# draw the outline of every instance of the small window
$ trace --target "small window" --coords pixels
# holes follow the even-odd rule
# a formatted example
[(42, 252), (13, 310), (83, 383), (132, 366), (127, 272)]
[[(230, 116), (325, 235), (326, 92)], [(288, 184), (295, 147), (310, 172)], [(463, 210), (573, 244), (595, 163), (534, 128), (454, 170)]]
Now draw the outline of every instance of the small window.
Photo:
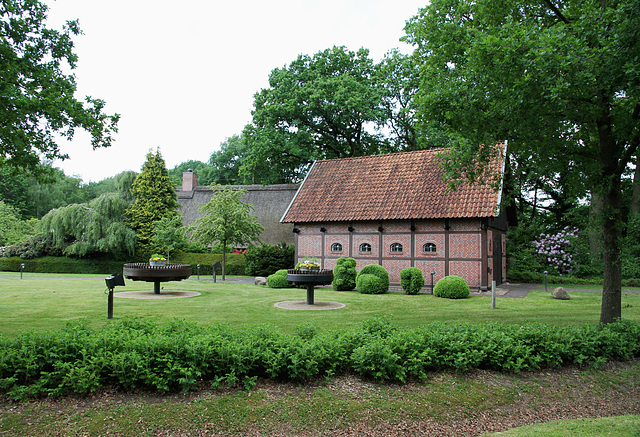
[(390, 251), (393, 253), (401, 253), (403, 252), (403, 248), (402, 244), (398, 243), (393, 243), (390, 247)]
[(365, 252), (370, 253), (372, 249), (370, 244), (368, 243), (362, 243), (359, 248), (360, 253), (361, 252)]
[(333, 243), (331, 246), (331, 252), (342, 252), (343, 249), (341, 244), (339, 243)]
[(437, 250), (436, 245), (433, 243), (425, 243), (423, 247), (423, 252), (428, 253), (435, 253)]

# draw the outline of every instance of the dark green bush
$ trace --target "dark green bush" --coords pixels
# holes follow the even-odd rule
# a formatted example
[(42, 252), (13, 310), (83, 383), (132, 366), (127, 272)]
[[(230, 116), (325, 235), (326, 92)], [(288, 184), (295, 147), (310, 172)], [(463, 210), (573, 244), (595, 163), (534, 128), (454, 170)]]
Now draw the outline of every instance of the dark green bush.
[(454, 275), (450, 275), (442, 278), (435, 284), (433, 292), (434, 296), (445, 298), (454, 299), (467, 298), (470, 294), (470, 288), (462, 278)]
[[(218, 262), (222, 263), (222, 254), (204, 253), (187, 253), (183, 252), (173, 255), (170, 259), (170, 263), (185, 264), (190, 264), (192, 267), (192, 274), (197, 275), (197, 265), (200, 264), (200, 275), (213, 275), (212, 265)], [(230, 275), (244, 275), (245, 254), (226, 254), (226, 263), (225, 274)], [(221, 270), (219, 268), (216, 273), (221, 274)]]
[(413, 329), (397, 327), (385, 318), (370, 319), (350, 329), (318, 330), (307, 324), (289, 336), (270, 326), (238, 327), (223, 324), (205, 325), (179, 320), (158, 324), (140, 319), (125, 318), (99, 327), (90, 327), (87, 321), (71, 322), (64, 329), (42, 332), (24, 331), (10, 337), (0, 336), (0, 389), (14, 399), (47, 396), (56, 397), (71, 393), (88, 394), (106, 386), (127, 390), (186, 391), (202, 387), (203, 381), (215, 386), (225, 383), (231, 385), (241, 383), (248, 387), (258, 377), (303, 381), (309, 378), (347, 374), (354, 374), (383, 381), (406, 381), (412, 378), (427, 378), (430, 373), (439, 370), (466, 371), (475, 368), (512, 372), (529, 371), (543, 368), (578, 365), (602, 366), (607, 360), (632, 360), (640, 355), (640, 323), (620, 322), (606, 325), (552, 326), (537, 323), (517, 325), (488, 324), (433, 323)]
[(415, 267), (410, 267), (403, 269), (400, 273), (401, 286), (405, 293), (411, 295), (418, 294), (424, 285), (425, 281), (422, 272), (419, 268)]
[(341, 291), (346, 291), (353, 290), (356, 286), (356, 279), (357, 273), (356, 268), (356, 259), (342, 257), (337, 260), (336, 266), (333, 272), (333, 279), (332, 286), (334, 290)]
[(380, 294), (387, 293), (389, 289), (389, 276), (387, 271), (382, 266), (374, 264), (370, 264), (362, 268), (356, 277), (356, 284), (358, 292), (365, 294)]
[(18, 257), (0, 258), (0, 271), (9, 271), (20, 272), (20, 264), (25, 264), (24, 272), (51, 273), (66, 273), (89, 274), (104, 274), (121, 273), (124, 263), (123, 261), (115, 261), (111, 259), (102, 258), (90, 259), (79, 259), (67, 257), (58, 257), (47, 256), (39, 258), (26, 260)]
[(279, 270), (293, 268), (294, 262), (295, 249), (293, 245), (287, 245), (283, 243), (276, 245), (270, 245), (264, 243), (258, 246), (250, 246), (245, 253), (245, 274), (251, 276), (267, 276)]
[(287, 280), (287, 269), (282, 269), (271, 275), (267, 276), (267, 286), (271, 288), (291, 288), (295, 287)]

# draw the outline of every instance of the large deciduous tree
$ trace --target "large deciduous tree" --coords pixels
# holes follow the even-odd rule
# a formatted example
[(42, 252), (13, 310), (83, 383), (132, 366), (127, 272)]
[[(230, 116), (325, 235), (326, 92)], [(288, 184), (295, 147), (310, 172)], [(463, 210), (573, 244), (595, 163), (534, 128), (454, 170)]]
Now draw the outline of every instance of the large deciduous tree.
[(513, 159), (534, 163), (540, 173), (574, 172), (601, 201), (600, 219), (603, 239), (604, 283), (600, 322), (609, 323), (621, 317), (621, 239), (626, 219), (621, 212), (621, 177), (637, 152), (640, 138), (640, 7), (636, 0), (605, 1), (583, 0), (545, 0), (533, 3), (521, 0), (435, 0), (407, 23), (407, 41), (415, 45), (415, 54), (421, 62), (420, 119), (424, 126), (435, 126), (446, 131), (453, 147), (449, 159), (451, 175), (476, 176), (479, 162), (486, 160), (489, 148), (476, 146), (508, 139)]
[(178, 214), (177, 209), (179, 205), (177, 201), (177, 195), (171, 178), (159, 150), (154, 153), (150, 151), (147, 155), (140, 174), (134, 180), (131, 191), (135, 199), (133, 204), (127, 211), (127, 222), (135, 231), (138, 241), (139, 255), (146, 257), (155, 250), (154, 241), (154, 223), (166, 216), (171, 217)]
[[(300, 181), (310, 163), (317, 159), (348, 157), (375, 154), (385, 150), (385, 142), (373, 129), (384, 116), (383, 90), (376, 75), (376, 66), (365, 48), (353, 53), (344, 47), (334, 47), (311, 56), (301, 55), (287, 67), (274, 69), (269, 76), (269, 87), (255, 94), (253, 123), (245, 128), (244, 135), (251, 151), (241, 166), (244, 179), (253, 180), (270, 176), (266, 183)], [(264, 175), (265, 165), (269, 175)]]
[(191, 226), (189, 231), (192, 238), (204, 244), (221, 243), (223, 247), (223, 260), (222, 267), (223, 281), (225, 278), (226, 256), (226, 249), (228, 245), (245, 245), (257, 241), (264, 228), (257, 221), (257, 217), (251, 215), (253, 204), (246, 203), (242, 200), (246, 191), (229, 186), (211, 185), (213, 192), (210, 201), (201, 205), (199, 209), (204, 215), (196, 219)]
[(77, 58), (73, 51), (73, 37), (81, 32), (77, 21), (68, 21), (62, 32), (45, 27), (48, 7), (37, 0), (3, 0), (0, 5), (0, 96), (0, 157), (6, 157), (7, 164), (27, 169), (37, 175), (48, 175), (52, 168), (39, 166), (42, 157), (50, 160), (67, 158), (56, 143), (56, 136), (72, 139), (77, 128), (87, 130), (91, 135), (91, 143), (94, 148), (110, 146), (113, 133), (117, 131), (118, 115), (108, 115), (104, 113), (105, 101), (86, 96), (85, 102), (77, 100), (74, 95), (77, 89), (75, 75), (65, 73), (65, 69), (73, 70), (76, 66)]

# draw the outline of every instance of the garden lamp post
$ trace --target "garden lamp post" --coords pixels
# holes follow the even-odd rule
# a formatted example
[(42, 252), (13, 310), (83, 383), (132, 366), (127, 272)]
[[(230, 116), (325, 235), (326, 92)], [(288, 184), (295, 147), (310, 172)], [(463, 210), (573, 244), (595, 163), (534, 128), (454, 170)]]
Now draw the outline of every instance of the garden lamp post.
[(433, 271), (430, 273), (431, 277), (431, 294), (433, 294), (434, 286), (434, 279), (435, 271)]

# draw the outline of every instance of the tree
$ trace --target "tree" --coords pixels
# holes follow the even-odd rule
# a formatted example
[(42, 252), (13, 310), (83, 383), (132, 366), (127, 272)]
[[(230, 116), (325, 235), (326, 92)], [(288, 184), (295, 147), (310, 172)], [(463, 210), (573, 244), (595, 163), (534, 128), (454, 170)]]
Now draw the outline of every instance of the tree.
[(88, 203), (73, 204), (50, 211), (41, 219), (41, 227), (44, 237), (53, 248), (60, 250), (67, 256), (86, 257), (101, 253), (110, 253), (121, 260), (124, 256), (134, 254), (136, 239), (134, 231), (124, 223), (124, 213), (129, 204), (124, 198), (115, 193), (102, 195)]
[(154, 237), (153, 241), (160, 251), (167, 254), (167, 263), (170, 259), (170, 251), (179, 250), (185, 248), (187, 244), (184, 226), (182, 224), (182, 215), (175, 215), (173, 216), (166, 216), (155, 222), (154, 227)]
[(38, 220), (32, 219), (26, 221), (22, 220), (18, 211), (12, 206), (0, 200), (0, 247), (10, 245), (21, 242), (31, 236), (36, 234), (38, 229), (39, 224)]
[(74, 53), (72, 37), (82, 33), (77, 21), (68, 21), (61, 32), (45, 27), (48, 7), (37, 0), (5, 0), (0, 3), (0, 100), (0, 157), (7, 157), (7, 163), (12, 166), (24, 168), (39, 176), (51, 175), (51, 168), (39, 166), (41, 157), (50, 160), (68, 158), (60, 150), (56, 142), (57, 136), (71, 140), (78, 127), (91, 133), (92, 148), (107, 147), (112, 143), (112, 134), (116, 132), (119, 115), (107, 115), (103, 112), (105, 104), (103, 100), (86, 97), (84, 102), (76, 100), (74, 95), (77, 90), (75, 75), (63, 73), (65, 69), (75, 70), (77, 57)]
[(211, 244), (218, 241), (222, 243), (223, 249), (223, 261), (222, 268), (223, 280), (225, 279), (226, 251), (227, 245), (245, 245), (258, 240), (259, 236), (264, 229), (257, 221), (257, 217), (250, 215), (254, 205), (243, 202), (242, 199), (246, 191), (228, 186), (212, 185), (213, 194), (210, 201), (201, 205), (199, 209), (205, 215), (195, 220), (189, 230), (192, 238), (204, 244)]
[(386, 55), (378, 68), (378, 73), (381, 83), (385, 83), (383, 98), (385, 112), (382, 119), (377, 122), (381, 125), (386, 125), (391, 133), (391, 140), (394, 150), (399, 151), (420, 149), (427, 138), (417, 132), (415, 95), (419, 88), (420, 77), (416, 57), (402, 54), (397, 50), (393, 50)]
[(220, 150), (211, 154), (208, 164), (212, 167), (212, 183), (234, 185), (234, 184), (253, 183), (253, 180), (245, 180), (241, 175), (241, 168), (250, 150), (243, 135), (233, 135), (220, 144)]
[(317, 159), (350, 157), (374, 154), (388, 150), (388, 146), (380, 134), (370, 132), (384, 116), (385, 111), (382, 100), (382, 87), (376, 74), (376, 66), (365, 48), (352, 53), (344, 47), (334, 47), (311, 56), (301, 55), (287, 67), (274, 69), (269, 76), (269, 88), (263, 89), (255, 95), (252, 124), (246, 127), (243, 134), (251, 150), (242, 165), (242, 175), (248, 180), (265, 183), (297, 182), (301, 180), (310, 163)]
[(177, 209), (179, 205), (177, 201), (177, 195), (171, 178), (168, 173), (165, 162), (157, 149), (155, 153), (149, 152), (143, 165), (141, 173), (134, 180), (131, 191), (135, 198), (133, 205), (127, 211), (127, 222), (135, 231), (138, 242), (139, 254), (145, 257), (154, 252), (154, 223), (166, 216), (171, 217), (178, 214)]
[(626, 219), (621, 212), (621, 178), (638, 149), (640, 141), (640, 64), (633, 60), (640, 59), (640, 9), (634, 0), (607, 2), (577, 0), (530, 2), (518, 0), (434, 0), (407, 23), (407, 40), (415, 46), (415, 54), (421, 62), (421, 81), (418, 116), (422, 126), (431, 126), (445, 131), (452, 147), (448, 160), (449, 175), (459, 178), (477, 179), (493, 151), (488, 147), (479, 147), (508, 139), (510, 154), (519, 162), (530, 161), (544, 175), (570, 164), (572, 169), (602, 202), (600, 217), (603, 241), (604, 281), (600, 322), (613, 322), (621, 316), (621, 241)]

